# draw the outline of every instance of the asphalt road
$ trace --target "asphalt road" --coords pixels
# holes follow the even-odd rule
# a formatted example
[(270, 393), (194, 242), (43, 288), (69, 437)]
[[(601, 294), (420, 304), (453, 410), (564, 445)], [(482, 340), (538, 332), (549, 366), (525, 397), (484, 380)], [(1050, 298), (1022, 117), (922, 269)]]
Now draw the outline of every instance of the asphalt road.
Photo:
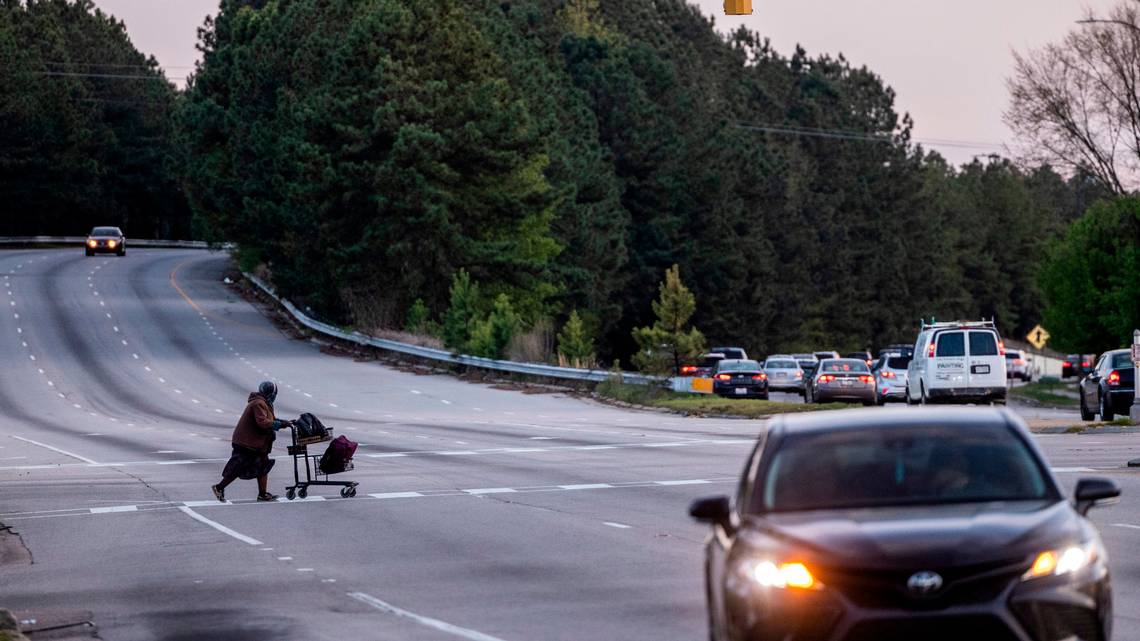
[[(612, 639), (657, 641), (705, 638), (701, 543), (706, 530), (686, 517), (687, 504), (698, 496), (730, 493), (762, 422), (694, 419), (613, 408), (558, 394), (527, 394), (440, 376), (424, 376), (321, 353), (311, 342), (288, 339), (221, 282), (228, 259), (202, 251), (131, 250), (125, 258), (84, 256), (72, 250), (0, 251), (0, 504), (0, 521), (21, 533), (35, 563), (0, 567), (0, 607), (19, 609), (83, 609), (92, 611), (101, 638), (114, 641), (414, 639), (495, 641)], [(307, 501), (254, 504), (255, 483), (238, 481), (228, 492), (231, 504), (217, 504), (209, 491), (229, 453), (229, 434), (250, 390), (266, 377), (280, 381), (279, 416), (311, 411), (360, 444), (356, 469), (342, 477), (361, 483), (357, 498), (341, 499), (334, 490), (315, 488)], [(1140, 481), (1121, 464), (1140, 455), (1131, 434), (1039, 436), (1061, 479), (1070, 486), (1081, 474), (1111, 475), (1126, 489), (1122, 503), (1095, 513), (1112, 555), (1118, 614), (1117, 639), (1140, 641), (1140, 562), (1132, 552), (1140, 542)], [(292, 472), (280, 440), (270, 489), (281, 493)]]

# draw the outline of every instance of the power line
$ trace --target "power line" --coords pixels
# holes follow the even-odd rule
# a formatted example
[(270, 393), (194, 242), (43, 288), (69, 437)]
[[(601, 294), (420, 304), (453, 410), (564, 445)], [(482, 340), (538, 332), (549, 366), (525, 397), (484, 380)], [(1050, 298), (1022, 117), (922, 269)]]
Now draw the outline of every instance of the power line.
[(59, 77), (101, 78), (106, 79), (124, 79), (147, 80), (185, 80), (187, 76), (142, 75), (134, 74), (113, 74), (91, 73), (67, 72), (34, 72), (35, 75)]
[[(894, 135), (844, 130), (827, 129), (798, 126), (739, 122), (734, 125), (738, 128), (780, 135), (813, 137), (854, 141), (884, 143), (894, 143), (898, 141)], [(924, 139), (912, 138), (912, 142), (938, 147), (951, 147), (969, 149), (1001, 149), (1002, 145), (997, 143), (931, 138)]]
[(54, 61), (47, 61), (42, 64), (54, 66), (70, 67), (68, 66), (107, 68), (134, 68), (151, 70), (164, 69), (194, 69), (194, 66), (153, 65), (147, 64), (92, 63), (86, 62)]

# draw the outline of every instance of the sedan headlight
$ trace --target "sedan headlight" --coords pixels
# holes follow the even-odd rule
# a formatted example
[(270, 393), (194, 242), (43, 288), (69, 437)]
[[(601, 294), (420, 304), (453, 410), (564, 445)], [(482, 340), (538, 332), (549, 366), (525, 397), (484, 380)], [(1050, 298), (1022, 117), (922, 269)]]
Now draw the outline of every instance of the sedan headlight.
[(1098, 558), (1099, 552), (1095, 541), (1053, 550), (1044, 551), (1038, 554), (1029, 570), (1022, 576), (1022, 580), (1028, 580), (1052, 576), (1059, 576), (1074, 573), (1088, 566)]
[(115, 240), (109, 240), (108, 243), (108, 247), (113, 248), (115, 247), (117, 243), (116, 242)]
[(87, 242), (88, 246), (93, 247), (97, 246), (97, 241), (93, 239), (89, 239)]
[(784, 589), (791, 588), (808, 590), (815, 589), (821, 589), (822, 585), (816, 580), (808, 568), (803, 563), (797, 562), (779, 563), (769, 560), (744, 563), (742, 569), (749, 580), (763, 587)]

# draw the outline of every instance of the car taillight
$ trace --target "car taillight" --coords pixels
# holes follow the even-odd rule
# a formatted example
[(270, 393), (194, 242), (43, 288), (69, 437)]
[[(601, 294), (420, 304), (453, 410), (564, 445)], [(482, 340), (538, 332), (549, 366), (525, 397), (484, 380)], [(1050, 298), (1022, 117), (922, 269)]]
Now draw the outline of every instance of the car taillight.
[(860, 376), (859, 377), (859, 381), (863, 383), (872, 383), (875, 381), (874, 380), (873, 376), (869, 375), (862, 375)]
[(795, 378), (800, 379), (804, 378), (803, 377), (803, 372), (798, 372), (795, 374)]
[(1004, 356), (1006, 353), (1005, 347), (1003, 341), (999, 340), (998, 343), (999, 356)]
[(725, 374), (721, 373), (723, 374), (718, 374), (716, 375), (716, 379), (722, 381), (730, 381), (732, 377), (728, 374)]
[(821, 375), (818, 380), (823, 383), (827, 383), (835, 381), (836, 377), (833, 375)]
[(884, 378), (895, 378), (896, 374), (892, 371), (887, 370), (883, 370), (879, 372), (880, 376)]
[(1121, 378), (1119, 372), (1114, 370), (1107, 376), (1107, 381), (1110, 386), (1117, 386), (1121, 383)]
[(697, 368), (694, 366), (682, 366), (680, 370), (680, 374), (692, 374), (696, 372)]
[(1062, 362), (1063, 367), (1071, 367), (1072, 365), (1072, 363), (1068, 361), (1063, 361), (1063, 364)]
[(1014, 360), (1014, 364), (1017, 365), (1025, 365), (1026, 361), (1023, 359), (1018, 358)]
[(933, 358), (935, 353), (935, 342), (932, 340), (928, 347), (927, 352), (927, 358)]
[(1081, 362), (1081, 366), (1085, 368), (1090, 367), (1090, 362), (1086, 361)]
[(766, 373), (760, 373), (752, 376), (752, 380), (762, 381), (767, 379), (767, 377)]

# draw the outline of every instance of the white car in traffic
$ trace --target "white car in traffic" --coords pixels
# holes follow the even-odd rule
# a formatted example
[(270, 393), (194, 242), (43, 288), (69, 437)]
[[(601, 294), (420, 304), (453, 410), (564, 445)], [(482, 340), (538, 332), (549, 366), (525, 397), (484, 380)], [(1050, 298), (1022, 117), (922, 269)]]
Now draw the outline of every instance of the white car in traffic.
[(914, 356), (907, 370), (906, 398), (907, 404), (922, 404), (943, 402), (956, 403), (1006, 403), (1007, 383), (1004, 345), (993, 321), (961, 322), (923, 324), (915, 346)]

